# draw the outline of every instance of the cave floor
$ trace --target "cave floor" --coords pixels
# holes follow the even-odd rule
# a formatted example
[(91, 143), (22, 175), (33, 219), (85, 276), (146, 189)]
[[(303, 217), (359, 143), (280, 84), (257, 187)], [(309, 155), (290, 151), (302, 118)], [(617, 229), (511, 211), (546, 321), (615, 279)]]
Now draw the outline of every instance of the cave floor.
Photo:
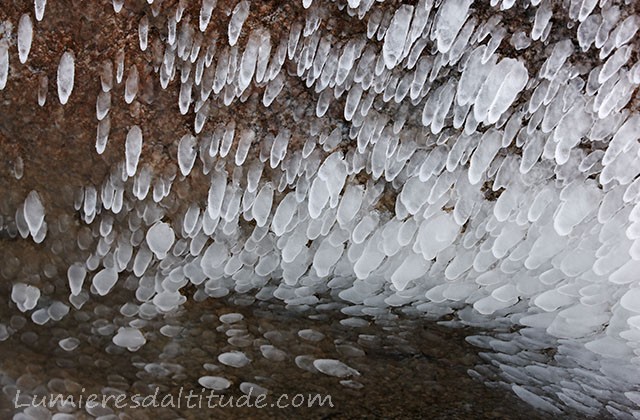
[[(531, 408), (503, 387), (488, 386), (472, 378), (466, 371), (482, 361), (475, 348), (463, 340), (471, 332), (469, 328), (447, 328), (430, 321), (389, 317), (372, 322), (362, 318), (350, 318), (333, 310), (296, 313), (274, 304), (214, 301), (187, 303), (187, 308), (168, 319), (166, 324), (177, 327), (159, 330), (164, 323), (150, 320), (144, 329), (147, 343), (134, 353), (111, 344), (110, 324), (94, 336), (88, 335), (101, 321), (79, 322), (74, 331), (69, 330), (72, 319), (62, 321), (54, 327), (38, 327), (28, 323), (19, 332), (0, 344), (0, 377), (4, 386), (0, 406), (0, 417), (6, 418), (13, 414), (16, 391), (20, 388), (23, 404), (28, 404), (28, 395), (46, 395), (45, 391), (85, 397), (92, 393), (115, 393), (151, 395), (157, 390), (156, 407), (115, 409), (123, 418), (186, 419), (217, 418), (323, 418), (543, 419), (549, 417)], [(198, 383), (199, 376), (224, 376), (232, 385), (220, 394), (231, 399), (243, 396), (238, 386), (243, 382), (255, 383), (269, 391), (262, 407), (207, 407), (205, 400), (191, 399), (192, 408), (185, 409), (186, 399), (181, 400), (181, 408), (176, 408), (181, 389), (183, 397), (191, 389), (195, 395), (208, 395)], [(348, 377), (340, 378), (320, 373), (309, 364), (315, 359), (337, 359), (358, 372)], [(218, 355), (230, 351), (242, 351), (251, 361), (243, 367), (226, 366), (218, 361)], [(332, 405), (306, 407), (309, 394), (330, 395)], [(73, 351), (64, 351), (57, 342), (71, 335), (81, 341)], [(281, 350), (275, 360), (266, 359), (259, 348), (269, 344)], [(242, 314), (244, 319), (229, 324), (228, 317), (219, 317), (229, 313)], [(111, 315), (107, 306), (98, 309), (106, 319)], [(106, 411), (91, 413), (95, 415), (112, 414), (113, 404)], [(77, 419), (88, 415), (86, 411), (72, 412)], [(170, 394), (176, 400), (160, 400)], [(287, 408), (276, 408), (277, 401)], [(306, 401), (300, 408), (291, 406)]]

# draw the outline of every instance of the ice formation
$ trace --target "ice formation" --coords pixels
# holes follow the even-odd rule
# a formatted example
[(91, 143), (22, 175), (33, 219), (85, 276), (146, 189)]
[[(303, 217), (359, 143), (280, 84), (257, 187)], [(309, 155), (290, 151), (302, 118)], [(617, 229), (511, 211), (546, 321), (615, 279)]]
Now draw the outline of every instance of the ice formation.
[(314, 367), (323, 373), (332, 376), (340, 377), (344, 377), (356, 375), (360, 375), (357, 371), (351, 368), (338, 360), (328, 359), (317, 359), (313, 361)]
[(28, 14), (24, 14), (20, 19), (18, 29), (18, 38), (17, 40), (19, 56), (19, 61), (24, 64), (27, 60), (31, 47), (33, 36), (33, 27), (31, 19)]
[[(294, 15), (280, 28), (259, 13), (274, 2), (204, 0), (200, 2), (147, 2), (134, 26), (136, 42), (107, 50), (90, 86), (96, 151), (109, 171), (101, 181), (75, 185), (71, 200), (36, 189), (0, 217), (2, 230), (65, 256), (65, 270), (21, 277), (18, 268), (1, 272), (11, 289), (4, 298), (13, 310), (40, 324), (55, 325), (58, 319), (101, 309), (112, 296), (124, 318), (93, 327), (117, 346), (135, 352), (147, 344), (146, 320), (168, 318), (192, 301), (244, 295), (252, 301), (277, 301), (297, 310), (335, 304), (357, 326), (360, 318), (381, 317), (393, 311), (441, 321), (444, 325), (482, 327), (486, 333), (467, 337), (487, 361), (468, 374), (508, 389), (531, 405), (550, 412), (640, 418), (640, 120), (637, 93), (640, 76), (637, 34), (640, 18), (631, 2), (613, 1), (419, 0), (406, 4), (368, 0), (296, 1)], [(35, 23), (26, 9), (16, 16), (17, 39), (10, 36), (11, 25), (0, 23), (0, 91), (22, 80), (16, 63), (32, 62), (45, 41), (38, 37), (46, 2), (35, 0)], [(74, 89), (75, 71), (88, 64), (79, 45), (67, 45), (40, 81), (37, 102), (53, 113), (71, 106), (70, 95), (87, 96)], [(298, 355), (292, 359), (302, 369), (340, 378), (350, 387), (360, 372), (339, 360)], [(217, 354), (219, 364), (240, 369), (253, 361), (242, 348)], [(206, 375), (197, 380), (205, 389), (224, 390), (232, 385), (225, 377)], [(288, 353), (262, 341), (258, 353), (270, 361), (285, 361)], [(47, 213), (54, 204), (76, 210), (77, 225)], [(171, 134), (164, 134), (152, 112), (172, 114)], [(59, 103), (46, 102), (47, 82), (56, 77)], [(84, 342), (59, 337), (59, 347), (71, 353)], [(154, 99), (172, 94), (172, 107), (154, 111)], [(114, 1), (115, 21), (124, 21), (127, 3)], [(0, 318), (0, 341), (18, 332)], [(242, 321), (241, 314), (219, 317), (226, 328)], [(242, 382), (241, 391), (267, 392), (258, 383)], [(312, 331), (299, 331), (306, 341), (323, 340)], [(37, 171), (24, 155), (24, 172)], [(332, 30), (345, 19), (352, 27)], [(229, 334), (239, 346), (247, 339)]]
[(66, 51), (62, 56), (59, 63), (57, 71), (57, 78), (58, 94), (59, 100), (62, 105), (66, 104), (72, 92), (74, 84), (75, 73), (74, 54)]
[(142, 334), (139, 329), (133, 328), (127, 328), (121, 327), (113, 338), (113, 343), (120, 347), (124, 347), (131, 351), (135, 351), (143, 345), (145, 344), (146, 340)]
[(0, 42), (0, 90), (4, 89), (6, 85), (9, 71), (9, 45), (3, 38)]
[(199, 379), (199, 383), (204, 387), (208, 389), (219, 390), (223, 390), (228, 388), (231, 384), (231, 382), (225, 378), (221, 377), (213, 376), (204, 376)]

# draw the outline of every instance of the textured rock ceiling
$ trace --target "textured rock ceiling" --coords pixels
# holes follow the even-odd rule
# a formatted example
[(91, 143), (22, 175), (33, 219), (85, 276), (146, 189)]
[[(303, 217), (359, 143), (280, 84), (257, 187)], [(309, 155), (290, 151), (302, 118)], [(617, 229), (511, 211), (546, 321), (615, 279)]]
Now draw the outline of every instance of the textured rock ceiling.
[[(290, 367), (310, 374), (307, 384), (333, 369), (315, 359), (340, 359), (351, 366), (346, 379), (329, 378), (349, 391), (367, 381), (362, 362), (325, 349), (267, 337), (270, 326), (241, 326), (218, 343), (200, 323), (215, 322), (220, 334), (227, 329), (217, 316), (241, 306), (250, 324), (282, 308), (294, 318), (288, 328), (304, 328), (304, 318), (319, 330), (341, 319), (339, 335), (372, 358), (376, 348), (412, 353), (428, 340), (418, 333), (393, 335), (421, 319), (464, 330), (450, 334), (484, 350), (467, 374), (488, 385), (508, 389), (536, 408), (555, 413), (640, 418), (640, 121), (637, 92), (640, 76), (637, 33), (640, 23), (636, 2), (607, 0), (397, 1), (226, 1), (116, 0), (109, 2), (4, 0), (0, 12), (0, 298), (0, 340), (16, 357), (20, 348), (52, 357), (62, 376), (79, 367), (93, 373), (111, 363), (118, 368), (108, 381), (112, 389), (127, 391), (159, 382), (170, 391), (178, 381), (207, 376), (202, 366), (167, 362), (181, 354), (198, 358), (199, 342), (186, 338), (202, 333), (212, 360), (228, 365), (221, 354), (238, 347), (253, 361), (273, 354), (270, 345), (283, 347)], [(4, 395), (53, 389), (50, 370), (5, 361), (0, 374)], [(246, 378), (224, 371), (236, 390), (241, 381), (279, 390), (264, 371)], [(368, 337), (402, 337), (410, 348), (367, 344)], [(175, 352), (176, 341), (196, 354)], [(139, 369), (136, 383), (124, 374)]]

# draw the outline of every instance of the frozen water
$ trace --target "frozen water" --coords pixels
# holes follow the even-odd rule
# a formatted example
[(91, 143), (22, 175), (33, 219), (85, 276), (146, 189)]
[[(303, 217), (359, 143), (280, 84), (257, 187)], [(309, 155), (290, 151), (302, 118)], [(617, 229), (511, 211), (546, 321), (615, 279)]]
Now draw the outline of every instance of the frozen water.
[(85, 267), (79, 264), (74, 264), (69, 267), (67, 273), (70, 289), (72, 295), (79, 295), (82, 289), (82, 286), (86, 276), (86, 271)]
[(268, 390), (254, 383), (248, 382), (242, 382), (238, 388), (246, 395), (253, 397), (257, 397), (263, 395), (268, 395)]
[(223, 364), (232, 367), (236, 368), (240, 368), (245, 366), (252, 361), (242, 352), (238, 351), (233, 351), (229, 352), (223, 353), (218, 356), (218, 361)]
[(61, 340), (58, 343), (61, 348), (66, 351), (72, 351), (76, 349), (79, 346), (80, 342), (77, 338), (72, 337), (68, 337)]
[(517, 60), (505, 58), (492, 68), (491, 72), (487, 76), (479, 91), (473, 107), (475, 120), (487, 124), (492, 124), (498, 121), (500, 117), (511, 105), (520, 91), (524, 88), (528, 80), (528, 73), (523, 63)]
[(242, 166), (246, 159), (250, 148), (256, 136), (254, 130), (249, 129), (243, 130), (240, 134), (240, 138), (237, 149), (235, 159), (235, 164), (238, 166)]
[(132, 177), (136, 173), (140, 155), (142, 150), (142, 145), (143, 141), (141, 128), (135, 125), (129, 129), (126, 138), (125, 147), (126, 169), (127, 176)]
[(620, 303), (622, 307), (628, 310), (636, 313), (640, 313), (640, 288), (635, 288), (626, 292), (621, 298)]
[(111, 96), (110, 92), (105, 92), (103, 91), (98, 94), (98, 97), (96, 103), (96, 116), (99, 121), (101, 121), (105, 118), (109, 111), (111, 106)]
[(194, 165), (196, 159), (197, 149), (197, 140), (193, 135), (187, 134), (180, 139), (178, 146), (178, 162), (180, 170), (183, 176), (188, 176), (192, 169)]
[(282, 236), (293, 219), (298, 205), (294, 193), (288, 193), (279, 204), (274, 214), (271, 227), (276, 236)]
[(139, 75), (137, 67), (135, 65), (131, 65), (130, 69), (129, 67), (127, 78), (125, 84), (125, 90), (124, 99), (126, 104), (131, 104), (135, 98), (138, 92), (139, 86)]
[(562, 202), (555, 215), (554, 220), (554, 227), (557, 233), (563, 236), (569, 234), (573, 228), (592, 212), (596, 210), (597, 205), (594, 201), (597, 193), (592, 185), (586, 184), (581, 184), (576, 182), (568, 185), (561, 193), (560, 197)]
[(289, 141), (290, 137), (290, 132), (287, 130), (283, 130), (279, 132), (274, 141), (271, 149), (270, 160), (270, 164), (271, 168), (276, 168), (284, 158), (286, 154)]
[(20, 311), (23, 312), (29, 311), (35, 308), (41, 295), (40, 290), (36, 287), (22, 283), (14, 283), (12, 288), (11, 297), (12, 301), (16, 303)]
[(31, 191), (28, 195), (24, 203), (24, 217), (29, 229), (30, 234), (35, 237), (37, 233), (42, 227), (44, 222), (45, 210), (40, 197), (36, 191)]
[(468, 174), (468, 179), (471, 184), (477, 184), (481, 180), (484, 173), (491, 163), (499, 149), (501, 148), (501, 136), (499, 132), (491, 130), (485, 133), (480, 140), (471, 158), (470, 166)]
[(221, 391), (226, 389), (231, 386), (231, 382), (227, 379), (222, 377), (216, 376), (203, 376), (198, 379), (198, 383), (203, 387), (209, 389), (217, 391)]
[(338, 377), (342, 378), (352, 376), (359, 376), (359, 372), (343, 363), (338, 360), (330, 359), (317, 359), (313, 361), (313, 366), (321, 372), (327, 375)]
[(225, 194), (226, 184), (226, 174), (219, 173), (215, 173), (212, 180), (208, 195), (208, 204), (207, 208), (208, 214), (211, 219), (216, 220), (220, 216), (220, 212), (223, 200)]
[(271, 345), (261, 345), (260, 350), (263, 356), (267, 359), (271, 361), (277, 362), (284, 361), (287, 356), (285, 352)]
[(6, 86), (9, 70), (9, 47), (7, 43), (4, 39), (0, 39), (0, 90), (3, 90)]
[(232, 47), (236, 44), (241, 32), (244, 23), (248, 16), (251, 2), (244, 0), (239, 2), (233, 10), (229, 24), (228, 31), (228, 37), (229, 43)]
[(409, 31), (412, 17), (414, 11), (414, 7), (409, 5), (403, 5), (397, 9), (391, 21), (385, 37), (382, 51), (386, 67), (390, 69), (396, 66), (403, 57), (402, 56)]
[(147, 244), (157, 259), (162, 259), (166, 257), (175, 240), (175, 235), (173, 229), (166, 223), (162, 222), (158, 222), (151, 227), (147, 232), (146, 237)]
[(94, 275), (92, 282), (93, 287), (94, 287), (99, 295), (103, 296), (107, 295), (116, 283), (118, 279), (118, 274), (115, 269), (111, 268), (105, 268)]
[(318, 331), (311, 329), (304, 329), (299, 331), (298, 332), (298, 336), (304, 339), (309, 341), (316, 342), (322, 340), (325, 336), (325, 335)]
[(208, 25), (212, 16), (213, 10), (216, 6), (218, 0), (203, 0), (202, 5), (200, 10), (199, 21), (199, 28), (201, 32), (205, 32)]
[(273, 188), (271, 184), (267, 184), (261, 188), (257, 195), (254, 203), (252, 209), (253, 218), (255, 219), (258, 226), (261, 227), (265, 225), (270, 214), (273, 201)]
[(37, 21), (41, 21), (43, 18), (46, 5), (46, 0), (34, 0), (34, 7), (36, 19)]
[(258, 56), (259, 42), (259, 36), (256, 32), (252, 32), (250, 36), (244, 52), (241, 59), (238, 76), (238, 86), (240, 90), (244, 90), (248, 87), (252, 80), (255, 72)]
[(458, 33), (463, 26), (467, 18), (470, 5), (474, 1), (470, 0), (445, 0), (441, 5), (438, 11), (435, 24), (431, 34), (431, 39), (436, 41), (437, 46), (439, 53), (445, 53), (449, 51)]
[(148, 40), (149, 22), (148, 18), (145, 14), (140, 20), (138, 29), (139, 41), (140, 50), (145, 51), (148, 45)]
[(413, 253), (410, 253), (401, 264), (394, 272), (391, 277), (391, 280), (395, 288), (400, 291), (404, 290), (411, 281), (418, 279), (427, 273), (431, 265), (421, 256)]
[(124, 327), (119, 327), (117, 334), (113, 338), (113, 343), (120, 347), (126, 348), (130, 351), (135, 352), (147, 342), (145, 338), (140, 330), (136, 328)]
[(19, 61), (24, 64), (27, 60), (30, 51), (33, 38), (33, 25), (30, 17), (26, 14), (23, 14), (20, 19), (18, 29), (18, 38), (17, 40), (19, 57)]
[(228, 324), (232, 324), (237, 323), (243, 320), (244, 318), (243, 314), (237, 313), (228, 313), (221, 315), (219, 319), (223, 323)]
[(66, 105), (74, 87), (75, 71), (75, 58), (73, 53), (68, 51), (62, 54), (58, 67), (57, 74), (58, 97), (61, 104)]

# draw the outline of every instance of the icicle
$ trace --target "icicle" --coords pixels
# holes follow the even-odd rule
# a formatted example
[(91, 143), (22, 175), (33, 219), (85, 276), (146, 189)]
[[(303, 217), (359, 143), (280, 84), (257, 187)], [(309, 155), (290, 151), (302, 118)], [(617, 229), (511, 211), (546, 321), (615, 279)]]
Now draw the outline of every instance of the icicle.
[(211, 186), (209, 190), (208, 197), (208, 203), (207, 210), (209, 217), (213, 220), (217, 220), (220, 215), (221, 208), (225, 193), (227, 180), (226, 177), (226, 173), (222, 173), (216, 172), (213, 176)]
[(111, 96), (110, 92), (103, 92), (103, 91), (98, 94), (98, 97), (96, 103), (96, 116), (99, 121), (102, 121), (109, 112), (111, 105)]
[(141, 129), (136, 125), (135, 125), (129, 129), (126, 138), (125, 146), (126, 168), (127, 176), (132, 177), (135, 175), (137, 169), (138, 163), (142, 148), (143, 139)]
[(66, 104), (70, 96), (73, 89), (75, 72), (74, 63), (74, 55), (70, 52), (65, 52), (62, 56), (58, 65), (57, 78), (58, 94), (59, 100), (62, 105)]
[(199, 30), (204, 33), (211, 19), (213, 10), (216, 6), (218, 0), (203, 0), (202, 5), (200, 10), (199, 21)]
[(257, 83), (261, 83), (266, 80), (267, 74), (267, 70), (269, 62), (271, 50), (271, 37), (269, 32), (264, 30), (258, 31), (259, 37), (259, 43), (257, 60), (256, 69), (256, 74), (255, 79)]
[(240, 134), (240, 140), (239, 140), (235, 158), (235, 162), (236, 166), (242, 166), (245, 161), (252, 143), (255, 138), (255, 132), (251, 129), (245, 129)]
[(79, 295), (82, 289), (82, 286), (86, 276), (86, 270), (84, 266), (79, 264), (73, 264), (68, 269), (67, 273), (71, 294), (75, 296)]
[(120, 13), (124, 4), (124, 0), (112, 0), (112, 5), (115, 12), (116, 13)]
[(290, 138), (291, 134), (288, 130), (284, 129), (279, 132), (273, 144), (271, 149), (270, 160), (270, 164), (271, 168), (277, 167), (284, 158), (286, 154), (288, 145)]
[(241, 91), (243, 91), (248, 87), (252, 80), (255, 72), (258, 55), (259, 41), (258, 35), (253, 31), (250, 36), (245, 50), (242, 56), (239, 68), (238, 79), (238, 86)]
[(8, 44), (4, 39), (0, 39), (0, 90), (3, 90), (5, 88), (8, 76), (9, 68), (9, 59)]
[(471, 162), (468, 174), (469, 181), (473, 186), (481, 180), (484, 173), (494, 158), (501, 146), (501, 135), (499, 131), (492, 130), (485, 133), (482, 137), (471, 159)]
[(232, 145), (235, 134), (235, 129), (236, 125), (235, 120), (231, 120), (225, 127), (223, 136), (222, 137), (222, 141), (220, 147), (219, 154), (222, 158), (226, 157), (230, 150)]
[(42, 226), (44, 222), (45, 210), (39, 195), (36, 191), (31, 191), (28, 195), (24, 203), (24, 217), (29, 229), (29, 231), (34, 238)]
[(265, 89), (262, 102), (265, 107), (269, 107), (277, 96), (283, 90), (285, 78), (282, 74), (278, 74), (275, 78), (268, 83)]
[(190, 105), (192, 101), (192, 87), (193, 85), (191, 80), (187, 80), (187, 81), (181, 84), (180, 92), (179, 97), (179, 110), (182, 115), (186, 115), (189, 109)]
[(138, 92), (139, 86), (139, 76), (137, 68), (135, 64), (130, 66), (125, 86), (125, 94), (124, 99), (127, 104), (131, 104), (135, 98)]
[(230, 46), (234, 46), (236, 44), (242, 30), (243, 25), (249, 14), (250, 2), (244, 0), (239, 2), (233, 10), (229, 24), (228, 31), (228, 37)]
[(175, 241), (175, 235), (173, 229), (166, 223), (162, 222), (158, 222), (149, 229), (146, 235), (146, 240), (150, 250), (151, 250), (158, 259), (164, 259)]
[(520, 61), (508, 58), (505, 58), (494, 67), (481, 87), (473, 107), (475, 120), (487, 124), (495, 124), (503, 113), (508, 109), (515, 100), (520, 91), (524, 88), (528, 80), (528, 73), (525, 66)]
[(18, 49), (19, 57), (19, 61), (24, 64), (28, 57), (30, 51), (33, 38), (33, 27), (32, 22), (28, 14), (23, 14), (20, 19), (19, 24), (17, 38)]
[(267, 183), (259, 192), (252, 207), (252, 211), (253, 217), (256, 221), (257, 226), (261, 227), (265, 225), (269, 215), (270, 216), (273, 199), (273, 188), (270, 183)]
[(192, 169), (196, 159), (197, 149), (197, 142), (195, 137), (190, 134), (185, 134), (181, 139), (178, 145), (178, 161), (180, 170), (183, 176), (188, 176)]
[(34, 0), (34, 5), (36, 20), (38, 21), (42, 21), (44, 15), (46, 4), (46, 0)]
[(102, 65), (100, 75), (102, 91), (104, 92), (108, 92), (111, 90), (113, 83), (113, 66), (111, 60), (106, 60)]
[(98, 154), (102, 154), (106, 147), (110, 130), (110, 118), (108, 115), (100, 121), (97, 128), (96, 143), (95, 147)]
[(124, 74), (125, 54), (123, 50), (119, 50), (116, 55), (116, 83), (121, 83), (123, 79)]
[(437, 47), (440, 53), (447, 53), (453, 44), (457, 35), (462, 28), (467, 18), (472, 0), (445, 0), (439, 7), (435, 23), (431, 35), (431, 39), (436, 41)]
[(48, 78), (46, 75), (42, 75), (39, 79), (38, 88), (38, 103), (41, 107), (45, 105), (47, 97), (48, 89)]
[(138, 29), (140, 50), (146, 51), (148, 45), (148, 41), (149, 21), (147, 15), (144, 15), (140, 20)]
[(414, 11), (414, 7), (409, 5), (403, 5), (397, 9), (386, 32), (382, 51), (385, 65), (389, 69), (395, 67), (403, 57), (402, 55), (409, 31), (412, 17)]

